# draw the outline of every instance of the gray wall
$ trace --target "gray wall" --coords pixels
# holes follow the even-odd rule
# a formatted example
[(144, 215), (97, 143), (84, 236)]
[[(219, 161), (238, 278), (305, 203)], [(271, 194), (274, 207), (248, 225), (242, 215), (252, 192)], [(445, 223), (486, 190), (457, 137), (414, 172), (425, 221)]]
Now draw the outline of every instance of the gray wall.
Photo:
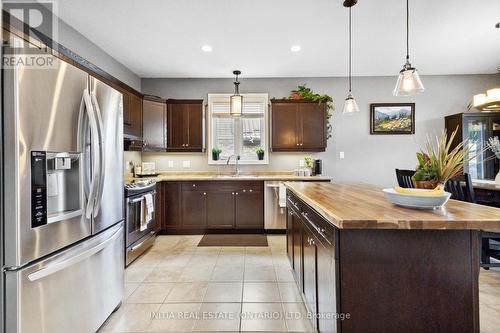
[(58, 42), (90, 62), (96, 65), (108, 73), (125, 83), (139, 91), (141, 90), (141, 79), (134, 73), (103, 50), (84, 36), (62, 20), (59, 20), (58, 31)]
[[(353, 79), (353, 93), (361, 110), (359, 114), (343, 116), (341, 112), (346, 93), (346, 78), (281, 78), (241, 79), (241, 91), (248, 93), (268, 92), (271, 97), (284, 97), (299, 84), (305, 83), (316, 92), (329, 94), (333, 97), (336, 108), (333, 118), (333, 138), (329, 140), (327, 152), (315, 155), (323, 160), (325, 173), (338, 180), (347, 181), (358, 181), (386, 186), (393, 185), (395, 180), (394, 168), (414, 168), (416, 163), (415, 153), (425, 143), (426, 135), (439, 134), (444, 127), (444, 116), (465, 111), (472, 95), (500, 85), (500, 75), (485, 75), (423, 76), (422, 79), (426, 89), (425, 93), (412, 97), (393, 97), (392, 92), (397, 77), (357, 77)], [(416, 135), (369, 135), (369, 104), (377, 102), (416, 102)], [(142, 92), (167, 98), (206, 98), (207, 93), (232, 93), (232, 79), (142, 79)], [(156, 161), (158, 170), (167, 170), (167, 161), (172, 160), (176, 164), (174, 170), (179, 170), (182, 160), (191, 160), (192, 170), (217, 170), (221, 168), (206, 165), (206, 154), (197, 154), (185, 155), (161, 153), (147, 153), (142, 155), (144, 161)], [(270, 157), (270, 165), (266, 167), (246, 167), (250, 169), (291, 170), (297, 165), (303, 154), (293, 154), (273, 153)], [(345, 152), (345, 159), (339, 159), (340, 151)]]

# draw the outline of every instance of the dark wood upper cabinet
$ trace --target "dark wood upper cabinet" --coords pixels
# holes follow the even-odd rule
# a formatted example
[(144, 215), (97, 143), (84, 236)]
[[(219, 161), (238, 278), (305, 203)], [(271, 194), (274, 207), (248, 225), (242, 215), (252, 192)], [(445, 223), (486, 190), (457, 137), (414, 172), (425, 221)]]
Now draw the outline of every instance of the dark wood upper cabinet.
[(187, 100), (169, 99), (167, 102), (167, 135), (167, 151), (180, 152), (203, 152), (203, 100)]
[(123, 111), (124, 133), (124, 137), (129, 139), (138, 140), (142, 140), (142, 121), (143, 113), (142, 98), (135, 94), (129, 92), (123, 91)]
[(145, 97), (143, 101), (143, 137), (144, 151), (166, 151), (166, 106), (165, 101), (158, 98), (150, 97)]
[(272, 131), (272, 151), (278, 152), (295, 151), (325, 151), (326, 147), (326, 135), (327, 115), (326, 104), (308, 101), (298, 100), (279, 100), (271, 99), (272, 107), (271, 113)]

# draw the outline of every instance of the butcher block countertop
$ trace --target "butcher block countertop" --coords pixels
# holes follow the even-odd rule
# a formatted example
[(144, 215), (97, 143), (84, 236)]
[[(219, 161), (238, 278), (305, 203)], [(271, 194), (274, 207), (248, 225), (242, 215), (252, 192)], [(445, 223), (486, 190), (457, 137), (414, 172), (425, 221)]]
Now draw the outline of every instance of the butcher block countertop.
[(372, 185), (331, 182), (325, 183), (315, 182), (311, 183), (307, 182), (285, 183), (287, 188), (336, 227), (342, 229), (412, 229), (421, 230), (425, 229), (444, 230), (481, 230), (495, 232), (500, 232), (500, 209), (453, 200), (451, 200), (442, 208), (433, 210), (411, 209), (397, 206), (388, 201), (382, 192), (382, 188)]

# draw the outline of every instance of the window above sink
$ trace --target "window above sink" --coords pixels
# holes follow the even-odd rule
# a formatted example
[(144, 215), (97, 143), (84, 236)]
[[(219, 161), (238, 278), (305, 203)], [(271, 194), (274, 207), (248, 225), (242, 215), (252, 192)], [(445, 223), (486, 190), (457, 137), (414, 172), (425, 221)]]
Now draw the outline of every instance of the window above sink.
[[(243, 115), (239, 117), (234, 117), (229, 114), (230, 106), (230, 98), (231, 94), (208, 94), (208, 164), (226, 164), (228, 159), (232, 155), (240, 155), (240, 159), (239, 164), (268, 164), (268, 135), (267, 131), (268, 127), (268, 94), (263, 93), (261, 94), (242, 94), (243, 98)], [(222, 151), (219, 156), (219, 160), (214, 160), (211, 153), (213, 148), (220, 148)], [(256, 151), (260, 146), (264, 151), (264, 159), (259, 161)], [(231, 158), (230, 164), (234, 164), (235, 159)]]

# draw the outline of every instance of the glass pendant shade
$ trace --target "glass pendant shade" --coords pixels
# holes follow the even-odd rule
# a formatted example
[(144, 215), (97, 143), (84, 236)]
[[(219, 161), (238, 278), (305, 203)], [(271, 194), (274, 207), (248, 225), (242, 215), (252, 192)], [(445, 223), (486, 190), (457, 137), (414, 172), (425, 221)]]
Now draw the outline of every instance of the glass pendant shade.
[(243, 96), (239, 95), (232, 95), (230, 98), (230, 115), (233, 116), (241, 116), (242, 114), (243, 100)]
[(359, 108), (353, 96), (349, 93), (348, 97), (345, 100), (343, 109), (342, 113), (345, 114), (349, 114), (359, 112)]
[(396, 85), (393, 91), (393, 96), (412, 96), (420, 93), (425, 90), (417, 70), (413, 67), (411, 65), (409, 61), (409, 0), (407, 0), (406, 3), (406, 62), (404, 65), (402, 70), (400, 71)]
[(417, 70), (407, 63), (400, 72), (396, 85), (393, 92), (393, 96), (410, 96), (415, 95), (424, 91), (425, 89), (423, 85)]

